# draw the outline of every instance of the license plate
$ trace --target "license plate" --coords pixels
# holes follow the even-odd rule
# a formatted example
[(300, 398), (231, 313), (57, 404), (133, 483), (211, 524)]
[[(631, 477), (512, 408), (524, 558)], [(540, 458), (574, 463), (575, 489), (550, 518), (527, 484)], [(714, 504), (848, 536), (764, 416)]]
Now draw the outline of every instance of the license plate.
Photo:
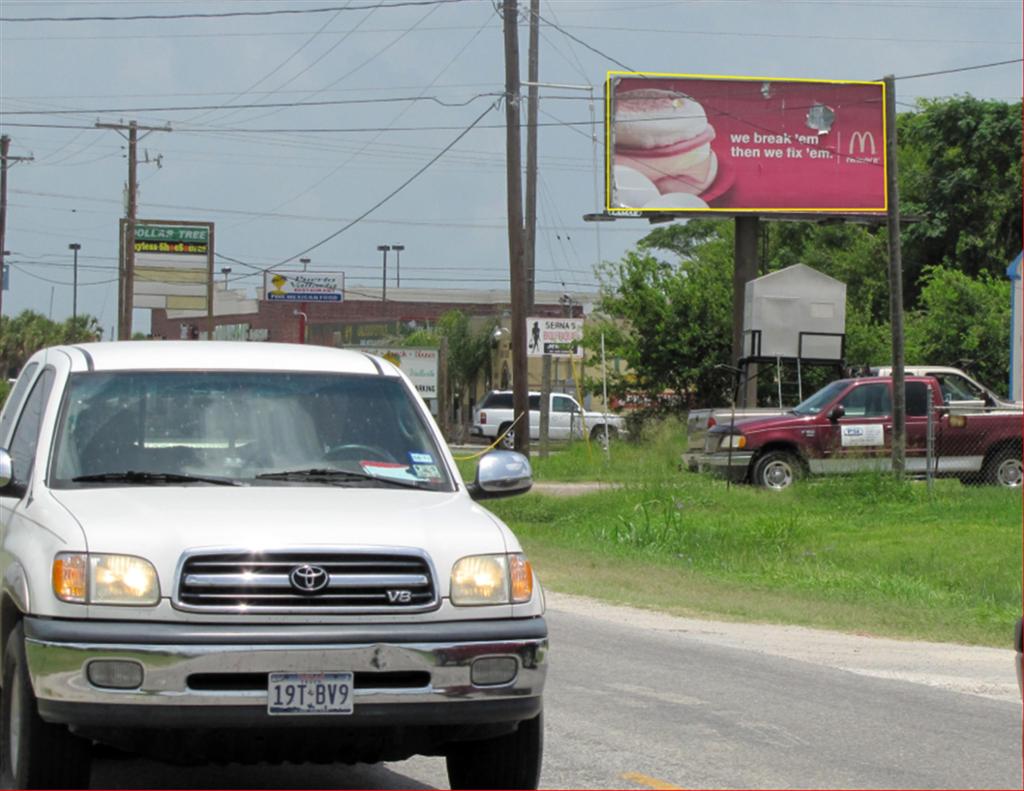
[(268, 713), (273, 715), (322, 714), (351, 714), (353, 710), (353, 672), (324, 673), (270, 673), (268, 683)]

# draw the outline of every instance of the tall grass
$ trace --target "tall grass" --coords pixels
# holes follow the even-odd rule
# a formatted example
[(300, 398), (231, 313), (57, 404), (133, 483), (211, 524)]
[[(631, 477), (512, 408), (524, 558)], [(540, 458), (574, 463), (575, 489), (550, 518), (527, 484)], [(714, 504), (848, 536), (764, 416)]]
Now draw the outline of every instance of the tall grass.
[[(1007, 628), (1021, 611), (1021, 541), (1022, 503), (1020, 491), (964, 486), (955, 481), (938, 481), (931, 492), (921, 481), (900, 482), (884, 473), (807, 480), (782, 493), (732, 485), (678, 469), (683, 433), (677, 426), (664, 428), (644, 443), (613, 445), (610, 460), (582, 446), (534, 463), (537, 480), (614, 480), (623, 486), (568, 499), (534, 493), (488, 505), (511, 525), (550, 582), (569, 579), (574, 590), (600, 594), (610, 587), (600, 576), (627, 566), (645, 569), (651, 580), (677, 580), (679, 608), (714, 612), (716, 608), (686, 592), (697, 585), (705, 599), (709, 584), (748, 592), (748, 615), (771, 609), (775, 619), (1008, 646)], [(594, 580), (588, 583), (575, 568), (554, 568), (555, 561), (580, 567), (585, 557)], [(643, 579), (626, 582), (629, 600), (642, 600)], [(737, 610), (737, 595), (729, 596), (730, 608)]]

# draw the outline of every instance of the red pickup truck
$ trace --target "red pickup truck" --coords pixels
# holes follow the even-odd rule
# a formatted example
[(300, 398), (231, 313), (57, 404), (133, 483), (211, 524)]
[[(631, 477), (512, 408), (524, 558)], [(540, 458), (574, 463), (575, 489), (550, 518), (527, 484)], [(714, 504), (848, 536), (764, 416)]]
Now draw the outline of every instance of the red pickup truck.
[[(701, 467), (723, 476), (777, 490), (786, 489), (803, 475), (844, 473), (866, 470), (891, 469), (892, 429), (892, 381), (888, 376), (838, 380), (828, 385), (784, 415), (751, 419), (717, 425), (707, 433)], [(906, 377), (906, 471), (913, 475), (925, 475), (929, 464), (935, 476), (956, 477), (967, 483), (982, 482), (1011, 487), (1022, 486), (1022, 411), (1014, 406), (966, 410), (945, 405), (938, 381), (931, 377)], [(931, 454), (927, 453), (929, 412), (932, 416)]]

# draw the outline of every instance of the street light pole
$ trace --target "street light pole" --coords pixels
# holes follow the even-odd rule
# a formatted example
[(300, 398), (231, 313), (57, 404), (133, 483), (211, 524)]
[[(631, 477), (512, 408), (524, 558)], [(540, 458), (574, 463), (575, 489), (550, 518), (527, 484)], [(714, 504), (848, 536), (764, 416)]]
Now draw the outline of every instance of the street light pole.
[(226, 293), (228, 284), (228, 276), (232, 271), (232, 267), (225, 266), (220, 269), (220, 271), (224, 276), (224, 289)]
[(404, 245), (399, 245), (391, 245), (391, 249), (396, 252), (396, 287), (400, 289), (400, 252), (405, 249)]
[(381, 300), (382, 302), (386, 301), (386, 288), (387, 278), (386, 274), (387, 270), (387, 252), (392, 249), (390, 245), (378, 245), (377, 250), (382, 252), (383, 259), (382, 282), (382, 295)]
[(72, 312), (73, 326), (77, 321), (77, 288), (78, 284), (77, 269), (78, 252), (81, 248), (81, 243), (69, 243), (68, 248), (73, 251), (74, 260), (73, 267), (73, 303)]

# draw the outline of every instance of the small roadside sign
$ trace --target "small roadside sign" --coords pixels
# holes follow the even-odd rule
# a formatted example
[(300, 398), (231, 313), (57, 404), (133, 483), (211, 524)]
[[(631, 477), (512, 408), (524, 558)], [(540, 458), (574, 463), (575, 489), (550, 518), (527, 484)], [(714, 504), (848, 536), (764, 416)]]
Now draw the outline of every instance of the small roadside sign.
[(576, 318), (529, 317), (526, 326), (528, 356), (542, 356), (547, 354), (559, 357), (574, 357), (581, 359), (583, 355), (582, 343), (583, 339), (584, 320)]

